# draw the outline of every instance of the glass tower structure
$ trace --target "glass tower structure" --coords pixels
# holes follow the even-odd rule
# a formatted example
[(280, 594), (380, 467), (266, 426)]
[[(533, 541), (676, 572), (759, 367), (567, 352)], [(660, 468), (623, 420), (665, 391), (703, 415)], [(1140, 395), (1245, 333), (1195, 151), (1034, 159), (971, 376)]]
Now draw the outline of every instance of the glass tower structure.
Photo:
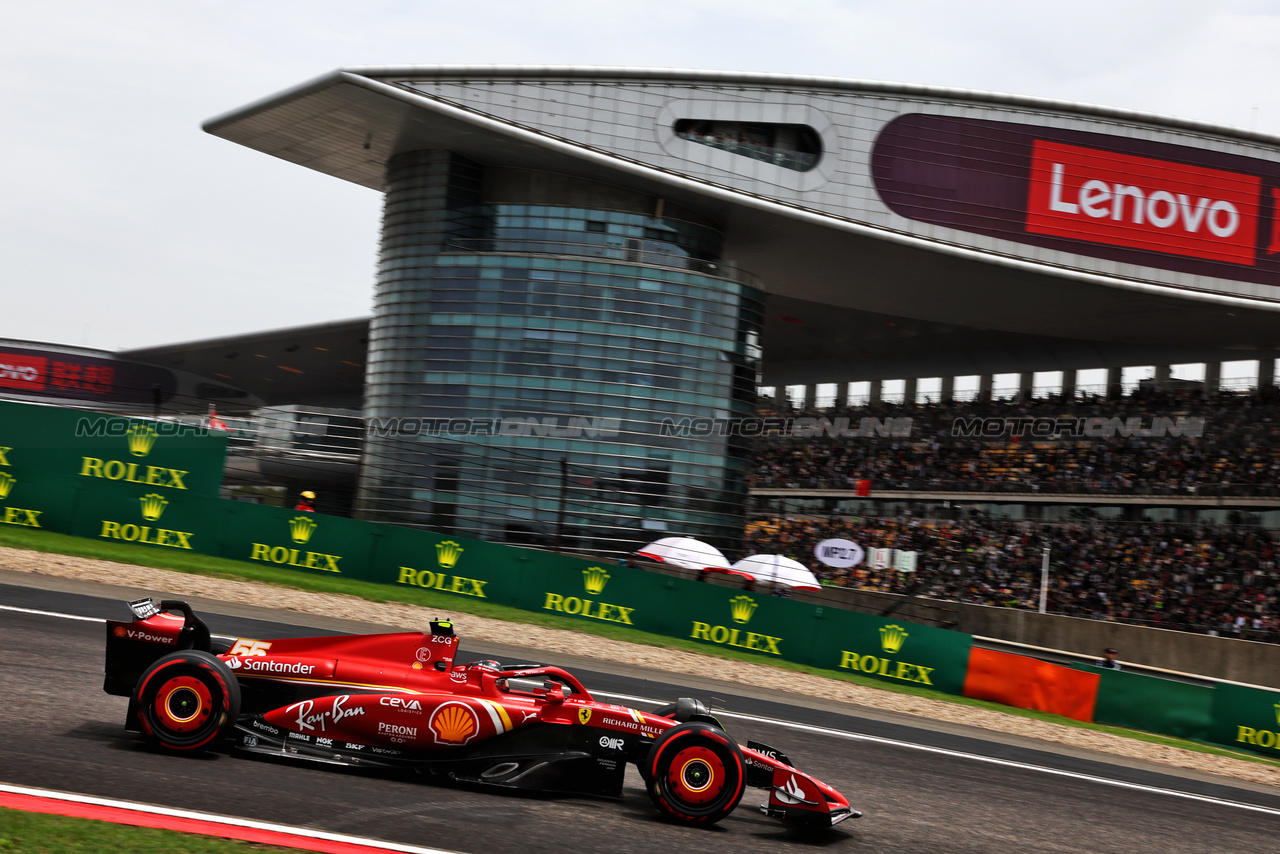
[(360, 480), (360, 513), (366, 518), (491, 540), (597, 553), (623, 553), (664, 535), (691, 535), (725, 547), (740, 543), (746, 484), (746, 440), (709, 424), (753, 415), (763, 294), (749, 275), (720, 260), (721, 229), (711, 219), (661, 199), (580, 178), (529, 170), (480, 166), (448, 151), (421, 151), (398, 155), (388, 165), (380, 265), (369, 343), (365, 409), (370, 424)]

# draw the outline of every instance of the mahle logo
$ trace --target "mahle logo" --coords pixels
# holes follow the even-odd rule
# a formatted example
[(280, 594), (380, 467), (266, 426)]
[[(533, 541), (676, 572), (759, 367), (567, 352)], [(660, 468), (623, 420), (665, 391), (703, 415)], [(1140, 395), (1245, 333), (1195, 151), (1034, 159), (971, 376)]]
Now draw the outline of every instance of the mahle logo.
[(458, 562), (464, 549), (460, 544), (451, 540), (446, 540), (436, 545), (439, 566), (444, 569), (452, 569)]
[(288, 522), (292, 541), (299, 544), (304, 544), (308, 542), (318, 525), (313, 519), (307, 516), (298, 516)]
[(583, 570), (585, 589), (588, 594), (595, 595), (602, 593), (608, 581), (611, 577), (602, 567), (591, 567)]
[(897, 625), (886, 625), (879, 629), (881, 640), (881, 646), (884, 652), (891, 654), (896, 654), (901, 650), (909, 634), (905, 629)]
[(169, 502), (164, 496), (154, 493), (150, 493), (140, 498), (142, 517), (148, 521), (155, 521), (159, 519), (163, 513)]
[(737, 623), (746, 624), (750, 619), (759, 604), (751, 597), (745, 594), (736, 597), (730, 600), (730, 610), (732, 619)]
[(0, 500), (7, 499), (13, 487), (17, 482), (16, 478), (9, 474), (0, 472)]
[(128, 429), (126, 434), (129, 451), (132, 455), (139, 457), (145, 457), (151, 452), (158, 437), (156, 431), (148, 425), (142, 424), (136, 424)]

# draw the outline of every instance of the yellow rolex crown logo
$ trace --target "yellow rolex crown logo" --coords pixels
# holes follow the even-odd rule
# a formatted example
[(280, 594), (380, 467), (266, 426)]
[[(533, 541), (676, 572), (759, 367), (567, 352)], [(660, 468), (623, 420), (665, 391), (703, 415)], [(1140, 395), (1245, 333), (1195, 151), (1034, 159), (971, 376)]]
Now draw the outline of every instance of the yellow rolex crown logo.
[(126, 433), (129, 451), (135, 456), (142, 457), (147, 456), (153, 448), (158, 436), (155, 430), (148, 425), (140, 424), (134, 424)]
[(0, 472), (0, 500), (7, 498), (10, 492), (18, 480), (11, 475), (4, 472)]
[(1277, 723), (1280, 724), (1280, 703), (1276, 703), (1275, 707), (1277, 719)]
[(730, 607), (732, 619), (736, 622), (741, 623), (745, 623), (749, 621), (758, 606), (756, 602), (752, 597), (745, 595), (740, 595), (730, 600)]
[(292, 540), (296, 543), (302, 544), (307, 543), (318, 525), (310, 516), (299, 516), (289, 520), (289, 527)]
[(451, 569), (456, 565), (459, 560), (464, 548), (454, 541), (447, 540), (437, 544), (438, 564), (445, 569)]
[(881, 644), (883, 650), (888, 653), (896, 653), (900, 651), (906, 640), (909, 635), (901, 626), (895, 625), (887, 625), (880, 628)]
[(583, 570), (585, 588), (588, 594), (595, 595), (601, 593), (611, 576), (601, 567), (591, 567)]
[(580, 708), (578, 711), (578, 718), (580, 723), (584, 725), (588, 723), (592, 715), (592, 710), (589, 708)]
[(148, 521), (154, 521), (159, 519), (169, 502), (163, 495), (152, 493), (144, 496), (140, 498), (142, 517)]

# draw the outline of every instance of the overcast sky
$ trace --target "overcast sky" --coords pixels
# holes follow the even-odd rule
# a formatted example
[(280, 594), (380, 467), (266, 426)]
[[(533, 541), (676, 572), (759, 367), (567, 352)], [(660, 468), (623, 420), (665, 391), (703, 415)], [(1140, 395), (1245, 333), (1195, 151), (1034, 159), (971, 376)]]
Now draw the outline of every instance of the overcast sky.
[(645, 66), (790, 73), (940, 85), (1065, 99), (1186, 117), (1280, 134), (1280, 0), (1116, 0), (1067, 4), (1006, 0), (863, 2), (859, 0), (505, 0), (364, 2), (163, 0), (45, 0), (7, 4), (0, 44), (0, 171), (0, 262), (3, 273), (0, 337), (120, 349), (362, 316), (370, 313), (381, 195), (207, 135), (199, 127), (206, 120), (340, 67), (403, 64), (553, 64)]

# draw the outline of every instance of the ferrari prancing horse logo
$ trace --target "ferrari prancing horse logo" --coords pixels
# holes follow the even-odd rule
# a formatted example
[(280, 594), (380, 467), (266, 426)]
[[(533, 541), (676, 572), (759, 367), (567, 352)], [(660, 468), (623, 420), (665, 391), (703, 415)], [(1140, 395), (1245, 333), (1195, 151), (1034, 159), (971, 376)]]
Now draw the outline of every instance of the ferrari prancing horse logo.
[(578, 711), (578, 718), (580, 723), (584, 725), (588, 723), (592, 715), (592, 710), (589, 708), (580, 708)]

